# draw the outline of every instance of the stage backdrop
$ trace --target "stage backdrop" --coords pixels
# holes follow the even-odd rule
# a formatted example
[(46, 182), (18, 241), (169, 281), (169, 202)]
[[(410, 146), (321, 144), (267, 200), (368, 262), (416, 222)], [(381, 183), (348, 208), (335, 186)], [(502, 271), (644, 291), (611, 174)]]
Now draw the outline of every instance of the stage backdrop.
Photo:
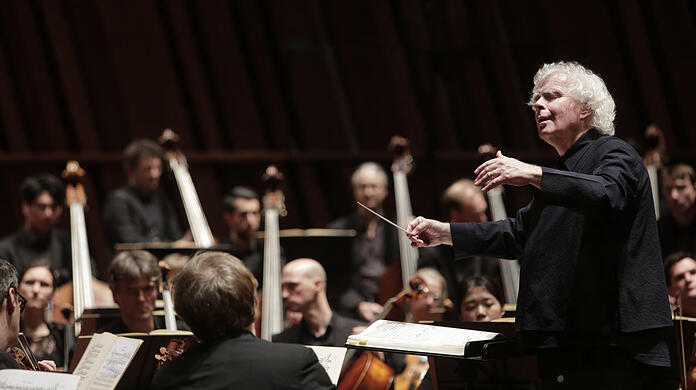
[[(259, 178), (267, 164), (276, 162), (285, 173), (288, 216), (281, 221), (281, 227), (319, 227), (353, 209), (349, 175), (358, 162), (375, 160), (388, 166), (391, 158), (385, 147), (394, 133), (411, 139), (417, 166), (410, 183), (415, 213), (439, 217), (438, 196), (455, 178), (470, 177), (478, 161), (476, 150), (481, 143), (493, 143), (510, 156), (542, 164), (554, 161), (554, 151), (538, 140), (531, 110), (527, 105), (534, 72), (542, 63), (562, 59), (579, 61), (603, 76), (618, 105), (617, 136), (639, 140), (647, 124), (656, 123), (664, 130), (670, 156), (694, 162), (696, 90), (696, 4), (686, 0), (535, 1), (341, 1), (307, 0), (280, 1), (12, 0), (0, 4), (0, 130), (1, 236), (14, 231), (22, 222), (16, 188), (26, 176), (42, 172), (60, 173), (68, 159), (77, 159), (87, 170), (89, 238), (94, 256), (103, 267), (107, 263), (102, 213), (105, 196), (124, 182), (119, 153), (130, 140), (139, 137), (156, 138), (166, 126), (179, 132), (206, 214), (216, 236), (225, 235), (220, 197), (233, 185), (244, 184), (262, 190)], [(531, 197), (528, 189), (507, 189), (507, 211), (513, 212)], [(176, 196), (169, 178), (164, 187)], [(393, 209), (393, 196), (386, 207)]]

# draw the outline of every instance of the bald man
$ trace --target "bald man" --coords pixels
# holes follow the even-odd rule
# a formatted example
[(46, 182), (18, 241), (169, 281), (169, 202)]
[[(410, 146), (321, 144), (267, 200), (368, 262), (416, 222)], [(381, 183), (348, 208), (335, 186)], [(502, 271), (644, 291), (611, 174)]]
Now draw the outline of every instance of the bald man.
[(302, 321), (278, 334), (272, 337), (273, 342), (296, 343), (306, 345), (335, 346), (344, 346), (347, 338), (351, 334), (354, 327), (366, 325), (359, 321), (345, 317), (333, 312), (328, 302), (326, 294), (326, 274), (321, 264), (314, 259), (301, 258), (289, 262), (283, 269), (281, 279), (283, 300), (287, 310), (302, 313)]

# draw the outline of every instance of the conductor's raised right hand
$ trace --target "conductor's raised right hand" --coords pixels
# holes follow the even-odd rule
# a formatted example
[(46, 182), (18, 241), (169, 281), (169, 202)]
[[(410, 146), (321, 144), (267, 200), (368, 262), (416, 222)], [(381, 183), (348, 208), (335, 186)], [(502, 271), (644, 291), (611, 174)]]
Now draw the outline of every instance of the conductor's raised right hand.
[(406, 229), (413, 248), (414, 247), (435, 246), (443, 244), (452, 245), (452, 238), (449, 224), (430, 219), (427, 219), (419, 216), (409, 223)]

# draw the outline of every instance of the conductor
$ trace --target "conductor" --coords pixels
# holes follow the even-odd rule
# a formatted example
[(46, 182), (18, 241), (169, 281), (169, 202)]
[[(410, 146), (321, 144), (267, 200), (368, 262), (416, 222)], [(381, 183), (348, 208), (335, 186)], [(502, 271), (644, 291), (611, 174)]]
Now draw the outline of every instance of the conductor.
[(535, 187), (534, 199), (513, 217), (494, 222), (448, 224), (421, 217), (415, 219), (406, 227), (414, 246), (453, 245), (455, 260), (474, 255), (484, 255), (519, 260), (521, 265), (516, 330), (521, 345), (538, 353), (539, 371), (546, 388), (675, 388), (667, 343), (671, 321), (649, 179), (640, 157), (629, 145), (614, 136), (615, 104), (602, 79), (575, 61), (545, 64), (537, 71), (529, 104), (533, 109), (539, 137), (555, 149), (559, 157), (553, 167), (540, 167), (498, 154), (475, 170), (475, 184), (485, 192), (503, 184)]

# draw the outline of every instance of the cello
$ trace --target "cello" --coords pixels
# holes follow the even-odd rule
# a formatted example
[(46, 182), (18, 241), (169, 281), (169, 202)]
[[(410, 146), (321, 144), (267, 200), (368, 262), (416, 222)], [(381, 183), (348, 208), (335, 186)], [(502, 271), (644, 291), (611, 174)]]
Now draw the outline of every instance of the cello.
[(273, 165), (269, 165), (262, 178), (266, 185), (267, 189), (263, 198), (265, 227), (264, 236), (263, 288), (262, 293), (261, 338), (270, 341), (273, 334), (280, 333), (283, 329), (283, 305), (281, 293), (281, 264), (279, 230), (279, 216), (284, 216), (288, 213), (285, 208), (283, 192), (279, 188), (285, 176)]
[[(54, 298), (54, 304), (59, 310), (54, 311), (54, 320), (60, 322), (74, 320), (75, 336), (80, 335), (81, 325), (80, 320), (85, 309), (97, 306), (114, 306), (113, 296), (110, 289), (106, 283), (96, 279), (92, 275), (91, 265), (84, 212), (86, 204), (86, 194), (82, 183), (85, 173), (77, 161), (69, 161), (62, 173), (63, 179), (67, 182), (66, 189), (66, 199), (70, 212), (70, 225), (72, 260), (72, 281), (65, 284), (57, 289)], [(58, 312), (64, 317), (62, 320)]]
[(215, 241), (202, 208), (196, 189), (188, 169), (188, 164), (184, 155), (177, 147), (180, 137), (172, 129), (166, 128), (158, 140), (166, 151), (165, 157), (174, 175), (180, 194), (192, 235), (195, 244), (200, 247), (207, 248), (213, 245)]
[[(498, 259), (505, 298), (507, 304), (516, 304), (519, 289), (520, 267), (518, 260), (512, 260)], [(507, 218), (505, 207), (502, 196), (503, 190), (502, 185), (488, 191), (487, 196), (491, 211), (492, 220), (497, 221)], [(478, 149), (479, 154), (486, 159), (494, 158), (498, 149), (489, 144), (483, 144)]]
[[(391, 167), (393, 175), (395, 200), (397, 216), (397, 224), (402, 227), (408, 225), (409, 219), (413, 216), (407, 178), (413, 167), (413, 160), (410, 150), (410, 140), (400, 136), (392, 136), (389, 145), (389, 149), (394, 155), (393, 163)], [(410, 246), (410, 241), (406, 235), (398, 234), (400, 262), (393, 262), (382, 279), (376, 301), (382, 303), (402, 290), (408, 288), (409, 282), (416, 273), (418, 262), (418, 250)]]

